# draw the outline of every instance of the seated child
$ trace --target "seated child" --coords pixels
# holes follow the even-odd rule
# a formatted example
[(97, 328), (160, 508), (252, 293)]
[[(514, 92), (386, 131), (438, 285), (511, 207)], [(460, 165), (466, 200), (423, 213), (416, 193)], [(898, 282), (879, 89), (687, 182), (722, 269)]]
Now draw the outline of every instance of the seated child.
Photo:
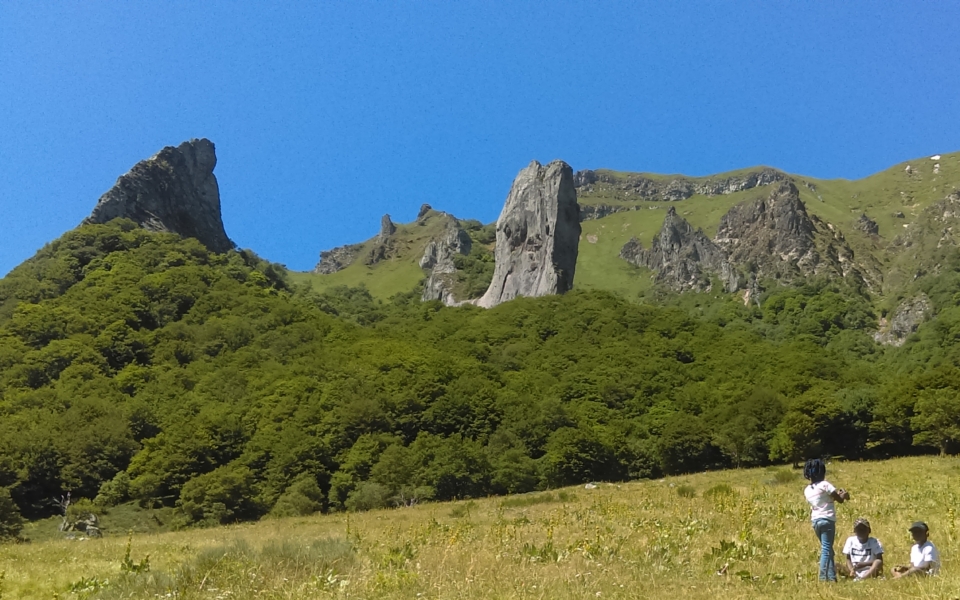
[(898, 566), (893, 569), (893, 576), (897, 578), (918, 575), (935, 575), (939, 572), (940, 560), (938, 550), (928, 538), (929, 528), (925, 522), (917, 521), (911, 525), (910, 532), (915, 542), (911, 549), (911, 564), (907, 566)]
[(846, 557), (845, 575), (858, 579), (874, 578), (882, 575), (883, 565), (883, 548), (880, 542), (875, 538), (870, 536), (871, 528), (867, 518), (858, 518), (854, 524), (854, 535), (847, 538), (842, 551)]

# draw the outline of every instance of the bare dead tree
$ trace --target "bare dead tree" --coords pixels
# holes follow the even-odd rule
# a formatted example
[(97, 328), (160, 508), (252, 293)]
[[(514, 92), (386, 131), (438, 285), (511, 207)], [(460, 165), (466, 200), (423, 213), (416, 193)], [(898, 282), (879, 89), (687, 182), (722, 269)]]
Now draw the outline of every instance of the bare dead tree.
[(59, 499), (54, 498), (53, 501), (56, 506), (60, 509), (62, 520), (59, 530), (61, 532), (68, 531), (70, 526), (68, 516), (68, 509), (71, 503), (71, 493), (69, 490), (64, 497), (62, 494)]

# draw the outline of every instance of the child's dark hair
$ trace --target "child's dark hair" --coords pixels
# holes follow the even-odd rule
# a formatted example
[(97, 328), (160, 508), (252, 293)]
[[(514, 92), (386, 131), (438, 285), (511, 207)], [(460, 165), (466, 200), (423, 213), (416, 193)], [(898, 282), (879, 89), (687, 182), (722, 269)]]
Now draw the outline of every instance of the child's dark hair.
[(804, 478), (808, 480), (812, 483), (818, 483), (824, 480), (826, 471), (825, 462), (821, 459), (811, 459), (806, 461), (804, 468)]

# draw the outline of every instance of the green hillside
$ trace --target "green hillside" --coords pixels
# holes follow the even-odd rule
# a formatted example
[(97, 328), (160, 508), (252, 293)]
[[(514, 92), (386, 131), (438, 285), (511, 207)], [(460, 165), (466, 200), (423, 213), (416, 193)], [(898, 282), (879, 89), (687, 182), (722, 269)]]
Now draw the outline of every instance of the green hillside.
[[(363, 260), (357, 260), (343, 270), (330, 274), (320, 274), (300, 272), (290, 272), (291, 281), (310, 285), (318, 293), (340, 286), (354, 287), (364, 285), (375, 298), (386, 299), (398, 293), (410, 292), (424, 277), (424, 271), (418, 266), (427, 243), (443, 234), (443, 222), (436, 210), (431, 212), (424, 221), (407, 224), (397, 224), (397, 230), (394, 236), (397, 244), (396, 255), (370, 265), (364, 264)], [(365, 256), (376, 242), (376, 238), (365, 241), (359, 252), (360, 257)]]
[[(361, 511), (393, 505), (543, 491), (595, 480), (620, 482), (736, 467), (768, 467), (818, 455), (862, 459), (960, 451), (960, 248), (944, 240), (943, 214), (923, 212), (917, 188), (906, 232), (896, 244), (851, 231), (865, 249), (885, 254), (891, 269), (906, 275), (900, 293), (925, 293), (931, 316), (901, 347), (880, 346), (872, 338), (882, 313), (876, 295), (847, 281), (818, 276), (765, 286), (755, 303), (715, 291), (678, 294), (652, 287), (650, 274), (615, 258), (623, 241), (635, 235), (648, 244), (665, 212), (662, 208), (623, 212), (584, 223), (579, 288), (561, 296), (516, 299), (489, 310), (422, 301), (413, 287), (390, 295), (365, 280), (398, 265), (416, 265), (425, 242), (442, 231), (436, 216), (399, 227), (389, 243), (367, 242), (380, 262), (343, 269), (339, 284), (310, 285), (247, 250), (214, 254), (193, 239), (149, 232), (124, 219), (72, 229), (0, 280), (0, 540), (20, 539), (63, 510), (54, 500), (73, 495), (66, 522), (75, 529), (91, 511), (125, 524), (149, 514), (163, 530), (326, 512)], [(462, 221), (478, 253), (457, 258), (475, 288), (489, 272), (489, 227)], [(750, 196), (750, 191), (673, 203), (691, 221), (706, 228), (729, 205)], [(876, 193), (893, 194), (880, 179), (901, 177), (896, 168), (875, 177)], [(348, 286), (356, 274), (365, 285)]]
[[(960, 187), (960, 152), (942, 155), (938, 161), (925, 157), (905, 162), (860, 180), (823, 180), (801, 175), (788, 175), (796, 182), (808, 211), (841, 230), (856, 253), (873, 255), (880, 264), (889, 267), (895, 262), (895, 253), (889, 245), (914, 224), (923, 210)], [(673, 206), (682, 217), (712, 237), (721, 217), (734, 205), (766, 196), (771, 188), (764, 186), (726, 195), (707, 196), (697, 195), (674, 202), (637, 200), (610, 185), (598, 183), (588, 193), (581, 190), (578, 200), (583, 205), (623, 206), (637, 209), (583, 222), (575, 286), (581, 289), (613, 291), (633, 300), (652, 286), (651, 273), (631, 265), (619, 258), (620, 248), (635, 235), (646, 247), (662, 224), (667, 208)], [(376, 298), (385, 299), (396, 293), (411, 291), (425, 275), (417, 264), (430, 237), (439, 234), (434, 220), (424, 225), (415, 223), (398, 226), (398, 239), (402, 241), (402, 251), (390, 259), (371, 265), (358, 261), (342, 271), (329, 275), (291, 273), (292, 281), (310, 283), (318, 292), (340, 285), (365, 285)], [(698, 182), (744, 175), (760, 167), (696, 178), (674, 175), (597, 171), (618, 181), (637, 175), (663, 182), (680, 179)], [(874, 239), (854, 228), (856, 219), (864, 212), (879, 225), (879, 236)], [(908, 282), (909, 277), (895, 272), (884, 292), (898, 293)], [(909, 271), (915, 261), (908, 261), (899, 271)], [(374, 241), (367, 240), (364, 250)]]

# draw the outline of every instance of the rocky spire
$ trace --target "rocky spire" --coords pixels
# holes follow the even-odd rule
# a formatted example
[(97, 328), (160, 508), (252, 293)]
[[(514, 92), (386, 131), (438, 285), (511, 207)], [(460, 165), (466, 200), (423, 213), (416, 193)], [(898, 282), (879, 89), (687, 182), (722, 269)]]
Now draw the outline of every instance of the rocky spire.
[(381, 226), (379, 236), (382, 239), (387, 237), (395, 233), (397, 229), (395, 224), (392, 221), (389, 214), (385, 214), (381, 219)]
[(791, 182), (782, 182), (767, 197), (735, 206), (721, 218), (714, 241), (726, 254), (730, 263), (752, 265), (750, 270), (764, 276), (787, 276), (798, 272), (806, 275), (816, 272), (822, 261), (815, 244), (814, 234), (818, 231), (815, 222), (808, 214), (795, 185)]
[(214, 252), (224, 252), (236, 247), (226, 234), (222, 223), (218, 183), (213, 171), (216, 164), (215, 146), (208, 139), (193, 139), (176, 147), (166, 147), (152, 157), (138, 163), (128, 172), (120, 177), (114, 186), (101, 197), (90, 216), (82, 224), (105, 223), (115, 218), (129, 218), (147, 230), (176, 233), (184, 237), (194, 237)]
[(457, 300), (454, 296), (454, 286), (456, 279), (456, 268), (454, 260), (457, 254), (468, 255), (472, 247), (472, 241), (467, 233), (453, 216), (442, 212), (441, 217), (445, 219), (444, 232), (440, 239), (431, 240), (427, 245), (423, 256), (419, 262), (420, 267), (429, 271), (422, 295), (422, 301), (439, 300), (448, 305), (455, 305), (466, 299)]
[(495, 255), (496, 265), (491, 283), (485, 294), (477, 301), (477, 305), (489, 308), (519, 296), (534, 297), (564, 293), (573, 287), (580, 233), (579, 212), (572, 169), (563, 161), (555, 161), (545, 166), (533, 160), (515, 179), (497, 223)]
[(739, 288), (737, 272), (727, 260), (724, 252), (705, 235), (702, 230), (696, 230), (670, 206), (660, 231), (653, 240), (650, 250), (644, 250), (635, 237), (621, 249), (620, 256), (629, 262), (657, 271), (656, 281), (679, 291), (710, 289), (710, 274), (720, 277), (725, 289), (731, 293)]

